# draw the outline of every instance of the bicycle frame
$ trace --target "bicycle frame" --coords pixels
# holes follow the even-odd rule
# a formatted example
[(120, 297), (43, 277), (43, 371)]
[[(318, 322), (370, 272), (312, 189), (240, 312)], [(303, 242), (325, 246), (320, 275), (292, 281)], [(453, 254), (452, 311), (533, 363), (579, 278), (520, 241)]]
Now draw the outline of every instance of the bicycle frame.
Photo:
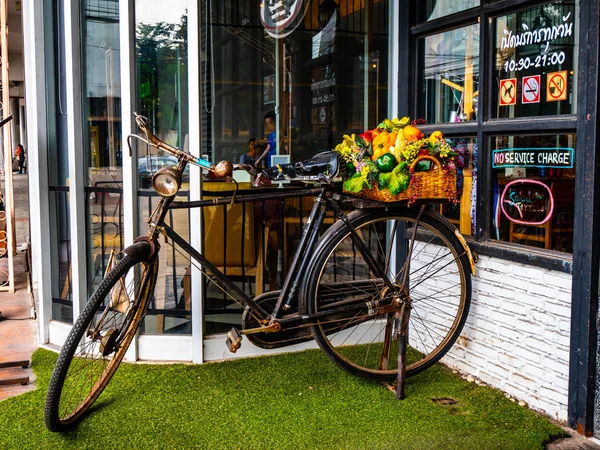
[[(245, 308), (251, 308), (262, 327), (255, 329), (243, 330), (241, 334), (249, 334), (255, 332), (278, 332), (285, 326), (299, 323), (312, 324), (319, 319), (337, 314), (367, 308), (362, 302), (341, 306), (325, 312), (307, 314), (300, 301), (299, 293), (302, 280), (302, 276), (306, 275), (310, 259), (303, 256), (312, 253), (318, 240), (318, 233), (323, 223), (328, 206), (334, 210), (339, 218), (344, 221), (350, 230), (360, 251), (369, 265), (388, 286), (392, 284), (385, 274), (379, 272), (372, 256), (350, 224), (334, 198), (336, 189), (329, 185), (322, 183), (321, 187), (296, 189), (286, 192), (247, 194), (235, 195), (216, 199), (195, 201), (174, 201), (176, 195), (168, 197), (162, 197), (149, 219), (150, 227), (147, 238), (155, 241), (160, 233), (174, 242), (200, 265), (202, 272), (210, 275), (238, 302)], [(253, 298), (240, 289), (231, 279), (208, 260), (204, 255), (194, 248), (172, 228), (164, 222), (167, 212), (173, 209), (183, 209), (200, 208), (219, 205), (238, 204), (269, 199), (284, 199), (305, 196), (317, 196), (303, 230), (299, 245), (294, 255), (273, 311), (267, 311), (256, 301), (269, 292)], [(295, 305), (299, 307), (299, 314), (281, 315)], [(188, 162), (181, 157), (177, 169), (182, 172)]]

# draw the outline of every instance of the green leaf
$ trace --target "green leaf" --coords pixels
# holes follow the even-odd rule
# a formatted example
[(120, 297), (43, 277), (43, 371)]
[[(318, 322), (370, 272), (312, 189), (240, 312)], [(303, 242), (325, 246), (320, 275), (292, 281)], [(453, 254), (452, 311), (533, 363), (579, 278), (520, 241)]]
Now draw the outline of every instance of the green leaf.
[(356, 193), (361, 192), (364, 182), (364, 181), (360, 173), (356, 173), (351, 177), (343, 183), (343, 189), (349, 192)]
[(368, 147), (368, 144), (366, 140), (359, 135), (356, 135), (355, 140), (356, 145), (357, 145), (362, 148), (364, 148)]
[(388, 173), (380, 173), (378, 179), (379, 188), (382, 189), (388, 187), (391, 176), (392, 178), (394, 173), (390, 172)]

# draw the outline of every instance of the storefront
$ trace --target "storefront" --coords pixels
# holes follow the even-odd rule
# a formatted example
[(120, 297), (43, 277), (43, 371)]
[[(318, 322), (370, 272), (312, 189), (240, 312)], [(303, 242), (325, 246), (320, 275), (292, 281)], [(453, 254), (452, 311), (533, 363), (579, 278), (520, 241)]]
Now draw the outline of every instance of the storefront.
[[(252, 157), (263, 157), (266, 163), (301, 160), (334, 147), (346, 133), (359, 133), (375, 126), (385, 117), (407, 116), (425, 121), (421, 128), (428, 133), (439, 129), (460, 155), (464, 184), (460, 203), (442, 208), (479, 256), (470, 319), (446, 364), (472, 374), (589, 434), (593, 430), (597, 339), (598, 247), (596, 186), (598, 6), (593, 0), (536, 1), (496, 0), (427, 0), (423, 2), (378, 0), (296, 0), (285, 7), (274, 1), (172, 1), (167, 9), (156, 0), (126, 2), (90, 0), (78, 4), (29, 0), (24, 8), (30, 160), (33, 253), (39, 299), (42, 342), (61, 346), (86, 297), (100, 281), (111, 250), (120, 250), (146, 229), (144, 220), (157, 200), (147, 181), (154, 170), (171, 162), (166, 155), (150, 158), (139, 144), (130, 156), (125, 137), (134, 132), (133, 111), (148, 116), (158, 137), (199, 156), (239, 161), (254, 137), (260, 145)], [(202, 279), (198, 270), (174, 248), (165, 248), (161, 263), (162, 281), (140, 334), (130, 352), (129, 359), (202, 361), (230, 358), (222, 334), (242, 313)], [(215, 211), (209, 220), (193, 210), (169, 218), (196, 247), (223, 240), (214, 255), (232, 263), (226, 244), (236, 237), (223, 231), (228, 220)], [(288, 238), (302, 221), (282, 220), (274, 266), (259, 266), (276, 286), (288, 262)], [(209, 194), (211, 183), (195, 168), (189, 168), (181, 195), (193, 200)], [(246, 260), (242, 250), (241, 275), (251, 274), (260, 258)], [(266, 222), (264, 208), (257, 215), (255, 235)], [(240, 355), (262, 353), (248, 344)]]

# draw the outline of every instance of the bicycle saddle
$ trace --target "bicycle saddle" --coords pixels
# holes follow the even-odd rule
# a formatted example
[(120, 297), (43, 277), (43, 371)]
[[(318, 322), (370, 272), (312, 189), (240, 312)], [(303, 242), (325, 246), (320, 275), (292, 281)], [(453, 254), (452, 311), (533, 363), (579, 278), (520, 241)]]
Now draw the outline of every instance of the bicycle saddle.
[(328, 151), (319, 153), (307, 160), (290, 164), (280, 164), (263, 170), (262, 175), (270, 180), (275, 181), (295, 179), (311, 181), (315, 181), (323, 177), (330, 179), (334, 178), (338, 173), (339, 167), (337, 151)]

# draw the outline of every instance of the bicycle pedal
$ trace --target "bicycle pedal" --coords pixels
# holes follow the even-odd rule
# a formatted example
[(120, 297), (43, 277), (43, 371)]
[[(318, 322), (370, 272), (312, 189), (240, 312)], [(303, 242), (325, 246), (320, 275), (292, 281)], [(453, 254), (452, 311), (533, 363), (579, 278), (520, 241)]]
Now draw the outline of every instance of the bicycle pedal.
[(232, 328), (227, 334), (226, 345), (230, 352), (235, 353), (241, 346), (242, 340), (242, 336), (240, 332), (236, 328)]

